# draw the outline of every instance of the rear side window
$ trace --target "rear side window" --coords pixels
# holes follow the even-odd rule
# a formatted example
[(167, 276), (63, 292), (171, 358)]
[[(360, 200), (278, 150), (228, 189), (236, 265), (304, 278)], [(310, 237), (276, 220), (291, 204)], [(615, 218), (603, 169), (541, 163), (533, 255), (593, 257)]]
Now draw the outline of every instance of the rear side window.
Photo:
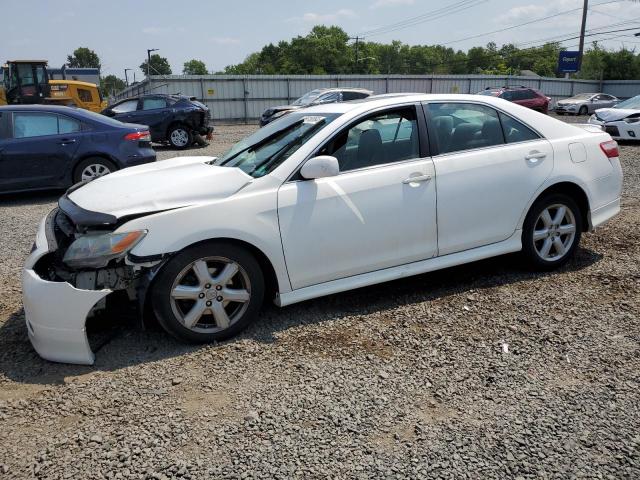
[(361, 92), (344, 91), (342, 94), (343, 101), (345, 101), (361, 99), (368, 97), (368, 94)]
[(137, 108), (138, 100), (130, 100), (121, 103), (111, 108), (112, 111), (117, 114), (120, 113), (125, 113), (135, 111)]
[(58, 135), (58, 118), (56, 114), (40, 113), (31, 113), (15, 112), (13, 118), (13, 134), (14, 138), (26, 138), (53, 135)]
[(499, 116), (501, 123), (505, 139), (507, 143), (513, 143), (539, 139), (539, 135), (525, 125), (509, 116), (499, 112)]
[(79, 99), (83, 102), (92, 102), (93, 100), (92, 93), (91, 91), (86, 89), (78, 88), (78, 95)]
[(430, 129), (434, 134), (439, 154), (500, 145), (505, 143), (503, 133), (497, 111), (489, 107), (476, 104), (454, 103), (433, 103), (427, 105), (430, 118)]
[(81, 124), (74, 119), (67, 117), (49, 113), (15, 112), (13, 116), (13, 137), (17, 139), (64, 134), (75, 133), (81, 131)]
[(517, 98), (514, 98), (514, 92), (510, 91), (504, 91), (499, 97), (509, 101), (515, 100)]
[(166, 103), (165, 99), (161, 98), (144, 98), (143, 101), (142, 109), (145, 110), (149, 110), (165, 108), (166, 107)]

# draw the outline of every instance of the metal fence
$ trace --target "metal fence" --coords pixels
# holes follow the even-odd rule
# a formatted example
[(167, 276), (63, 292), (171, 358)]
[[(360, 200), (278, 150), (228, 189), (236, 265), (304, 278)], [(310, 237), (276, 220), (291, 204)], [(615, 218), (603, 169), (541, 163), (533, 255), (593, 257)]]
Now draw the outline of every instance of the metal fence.
[(232, 122), (243, 121), (247, 122), (257, 119), (266, 108), (276, 105), (287, 104), (312, 89), (327, 87), (357, 87), (371, 89), (375, 94), (405, 92), (436, 93), (475, 93), (489, 86), (512, 85), (522, 85), (539, 89), (555, 101), (580, 93), (593, 92), (605, 92), (625, 99), (640, 93), (640, 81), (597, 81), (539, 77), (468, 75), (275, 75), (250, 75), (246, 76), (232, 75), (171, 75), (167, 76), (153, 76), (120, 92), (115, 96), (116, 100), (145, 93), (159, 93), (180, 94), (195, 97), (209, 107), (215, 120)]

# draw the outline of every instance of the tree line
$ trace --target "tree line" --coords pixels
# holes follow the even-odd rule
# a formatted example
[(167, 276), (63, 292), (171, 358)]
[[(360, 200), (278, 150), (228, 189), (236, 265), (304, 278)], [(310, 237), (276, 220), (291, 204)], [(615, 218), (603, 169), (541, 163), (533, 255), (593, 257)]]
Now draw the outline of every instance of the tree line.
[[(444, 45), (410, 45), (397, 41), (386, 43), (362, 41), (353, 42), (347, 33), (338, 26), (314, 26), (309, 34), (266, 45), (260, 51), (252, 53), (241, 63), (230, 65), (218, 72), (209, 72), (203, 60), (191, 59), (183, 64), (182, 73), (190, 75), (221, 74), (405, 74), (477, 74), (518, 75), (524, 70), (532, 71), (539, 75), (551, 77), (559, 75), (556, 71), (559, 52), (563, 49), (559, 43), (552, 42), (533, 47), (520, 48), (510, 43), (499, 47), (494, 43), (473, 47), (466, 51), (453, 49)], [(585, 79), (618, 79), (623, 80), (640, 78), (640, 56), (635, 51), (623, 47), (617, 50), (608, 50), (593, 42), (584, 53), (581, 70), (573, 77)], [(101, 62), (96, 52), (86, 47), (80, 47), (67, 57), (67, 64), (71, 67), (100, 68)], [(172, 68), (167, 58), (157, 54), (152, 54), (150, 64), (146, 58), (138, 67), (145, 76), (148, 68), (152, 75), (172, 75)], [(120, 91), (126, 87), (125, 81), (117, 75), (111, 74), (101, 78), (101, 88), (104, 94)]]

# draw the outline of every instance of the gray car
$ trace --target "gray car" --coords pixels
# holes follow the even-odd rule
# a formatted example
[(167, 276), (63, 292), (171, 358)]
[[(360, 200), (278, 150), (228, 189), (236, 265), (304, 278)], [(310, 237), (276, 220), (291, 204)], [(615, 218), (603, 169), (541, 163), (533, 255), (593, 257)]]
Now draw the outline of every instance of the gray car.
[(617, 104), (620, 100), (614, 96), (602, 93), (582, 93), (566, 99), (560, 100), (556, 103), (555, 112), (561, 115), (565, 113), (577, 115), (586, 115), (592, 113), (597, 109), (604, 108), (610, 108)]

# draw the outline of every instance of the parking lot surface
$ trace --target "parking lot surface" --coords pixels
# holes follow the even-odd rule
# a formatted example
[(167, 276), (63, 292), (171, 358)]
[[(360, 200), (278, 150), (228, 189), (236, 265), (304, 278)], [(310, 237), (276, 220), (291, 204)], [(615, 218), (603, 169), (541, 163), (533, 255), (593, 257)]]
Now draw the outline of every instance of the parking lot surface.
[[(515, 254), (310, 301), (281, 309), (266, 305), (258, 323), (237, 338), (219, 345), (189, 346), (178, 343), (155, 327), (145, 331), (127, 325), (106, 336), (93, 367), (53, 364), (40, 359), (28, 343), (21, 304), (20, 273), (40, 219), (54, 206), (58, 193), (14, 195), (0, 200), (0, 478), (23, 479), (164, 478), (515, 478), (640, 478), (640, 145), (621, 145), (621, 159), (625, 176), (622, 213), (598, 231), (584, 236), (576, 258), (558, 272), (536, 275), (521, 268)], [(256, 126), (218, 126), (210, 147), (178, 152), (158, 148), (159, 160), (178, 155), (220, 154)]]

